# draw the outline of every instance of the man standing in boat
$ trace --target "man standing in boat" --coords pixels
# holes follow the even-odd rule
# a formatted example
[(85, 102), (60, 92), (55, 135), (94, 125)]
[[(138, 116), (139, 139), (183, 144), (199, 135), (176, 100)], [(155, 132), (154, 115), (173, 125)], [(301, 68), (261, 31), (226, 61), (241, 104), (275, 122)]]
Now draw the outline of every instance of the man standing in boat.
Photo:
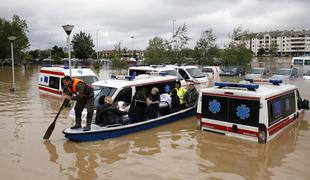
[(92, 86), (79, 79), (75, 78), (71, 78), (70, 76), (65, 76), (63, 80), (65, 87), (64, 89), (67, 95), (66, 99), (71, 100), (77, 100), (76, 104), (74, 108), (75, 112), (75, 125), (70, 128), (73, 129), (81, 128), (81, 120), (82, 112), (86, 105), (87, 111), (87, 117), (86, 126), (82, 129), (85, 131), (89, 131), (91, 128), (91, 123), (94, 110), (94, 94)]

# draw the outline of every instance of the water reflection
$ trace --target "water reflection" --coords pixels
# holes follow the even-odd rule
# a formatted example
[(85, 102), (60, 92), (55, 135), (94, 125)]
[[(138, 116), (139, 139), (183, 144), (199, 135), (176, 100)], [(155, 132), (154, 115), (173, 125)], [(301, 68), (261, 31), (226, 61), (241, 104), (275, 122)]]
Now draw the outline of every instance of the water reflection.
[[(247, 179), (270, 179), (274, 174), (274, 168), (282, 166), (285, 162), (284, 160), (288, 154), (292, 154), (295, 150), (298, 139), (298, 134), (300, 129), (308, 129), (309, 127), (308, 121), (301, 120), (288, 129), (277, 138), (266, 144), (260, 144), (253, 142), (238, 139), (212, 133), (205, 133), (197, 134), (197, 141), (199, 142), (197, 151), (198, 155), (210, 163), (199, 164), (200, 170), (204, 173), (212, 174), (220, 172), (221, 173), (230, 173), (237, 174)], [(222, 178), (220, 174), (218, 178)]]

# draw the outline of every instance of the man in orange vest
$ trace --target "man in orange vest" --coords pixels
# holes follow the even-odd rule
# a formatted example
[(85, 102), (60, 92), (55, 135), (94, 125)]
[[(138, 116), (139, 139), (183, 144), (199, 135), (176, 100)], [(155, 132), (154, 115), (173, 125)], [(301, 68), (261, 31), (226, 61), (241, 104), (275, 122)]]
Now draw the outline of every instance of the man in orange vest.
[(73, 129), (81, 128), (81, 120), (82, 112), (85, 107), (87, 108), (87, 115), (86, 126), (82, 129), (85, 131), (89, 131), (91, 128), (91, 123), (94, 110), (94, 94), (92, 86), (91, 86), (87, 84), (83, 81), (79, 79), (75, 78), (71, 78), (70, 76), (66, 76), (63, 78), (63, 82), (65, 86), (64, 91), (67, 95), (66, 99), (71, 100), (77, 100), (76, 104), (74, 108), (75, 112), (75, 121), (76, 121), (75, 125), (70, 128)]

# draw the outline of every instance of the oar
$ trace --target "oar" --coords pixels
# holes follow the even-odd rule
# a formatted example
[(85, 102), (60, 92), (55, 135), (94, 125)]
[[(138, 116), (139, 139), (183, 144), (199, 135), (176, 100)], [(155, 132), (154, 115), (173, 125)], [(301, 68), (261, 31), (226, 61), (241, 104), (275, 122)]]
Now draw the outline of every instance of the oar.
[(65, 99), (62, 104), (54, 120), (50, 125), (46, 131), (45, 135), (44, 135), (43, 139), (49, 139), (49, 138), (51, 135), (55, 127), (56, 121), (58, 117), (64, 106), (66, 106), (66, 104), (68, 104), (70, 100)]

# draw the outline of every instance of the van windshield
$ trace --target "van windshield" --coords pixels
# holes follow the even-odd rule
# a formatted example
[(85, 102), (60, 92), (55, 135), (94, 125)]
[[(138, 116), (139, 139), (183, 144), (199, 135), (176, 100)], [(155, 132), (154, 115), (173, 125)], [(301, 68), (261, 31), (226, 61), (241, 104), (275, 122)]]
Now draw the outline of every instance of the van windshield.
[(282, 69), (278, 70), (276, 74), (279, 75), (290, 75), (291, 74), (291, 70), (289, 69)]
[(213, 72), (212, 68), (204, 68), (203, 67), (202, 72), (209, 73), (213, 73)]
[(205, 74), (204, 76), (200, 69), (196, 68), (188, 68), (186, 69), (187, 71), (190, 75), (191, 76), (194, 78), (200, 78), (205, 77)]
[(303, 60), (301, 59), (295, 59), (293, 63), (295, 65), (303, 65)]
[(168, 75), (177, 76), (177, 71), (175, 70), (165, 70), (161, 72), (166, 72), (167, 74)]
[(264, 70), (265, 69), (251, 69), (250, 75), (251, 74), (262, 74)]
[(81, 77), (77, 77), (77, 78), (82, 80), (86, 83), (91, 85), (92, 83), (98, 81), (98, 78), (95, 76), (79, 76)]

